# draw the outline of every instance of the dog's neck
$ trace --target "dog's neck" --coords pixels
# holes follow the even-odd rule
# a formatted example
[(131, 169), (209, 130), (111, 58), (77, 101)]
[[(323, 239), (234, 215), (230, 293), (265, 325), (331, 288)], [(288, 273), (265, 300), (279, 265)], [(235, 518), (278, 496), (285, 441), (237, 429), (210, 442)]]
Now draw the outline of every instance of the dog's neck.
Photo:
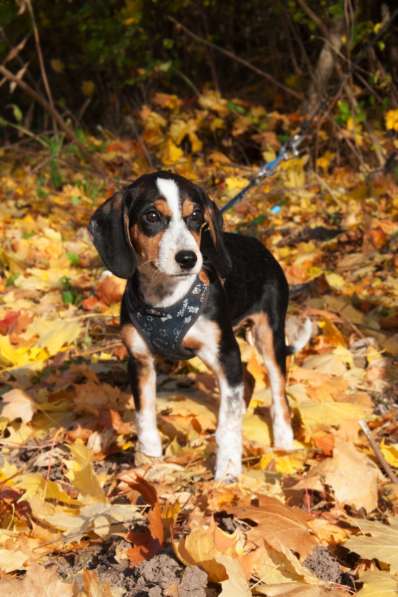
[(154, 307), (161, 308), (169, 307), (182, 299), (189, 291), (193, 284), (197, 274), (181, 276), (173, 276), (167, 275), (155, 270), (151, 267), (139, 267), (137, 273), (138, 286), (140, 294), (144, 302)]

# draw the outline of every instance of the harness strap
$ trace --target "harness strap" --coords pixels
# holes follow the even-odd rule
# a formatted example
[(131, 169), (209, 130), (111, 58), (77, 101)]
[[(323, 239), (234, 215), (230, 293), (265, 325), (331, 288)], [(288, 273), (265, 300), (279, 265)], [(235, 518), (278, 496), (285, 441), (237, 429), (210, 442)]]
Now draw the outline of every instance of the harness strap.
[(143, 302), (140, 298), (133, 279), (129, 279), (123, 299), (124, 306), (130, 320), (145, 340), (153, 353), (164, 357), (170, 360), (184, 360), (192, 358), (194, 354), (192, 350), (183, 347), (182, 342), (186, 334), (198, 318), (207, 302), (208, 294), (208, 286), (197, 276), (188, 293), (179, 301), (169, 307), (157, 308)]

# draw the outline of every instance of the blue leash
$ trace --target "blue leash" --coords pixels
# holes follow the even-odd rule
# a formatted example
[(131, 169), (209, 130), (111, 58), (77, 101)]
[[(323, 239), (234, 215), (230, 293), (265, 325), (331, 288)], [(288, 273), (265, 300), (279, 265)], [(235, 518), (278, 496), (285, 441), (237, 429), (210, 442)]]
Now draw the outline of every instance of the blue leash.
[(299, 146), (302, 142), (306, 134), (295, 134), (289, 141), (282, 145), (275, 159), (269, 162), (263, 164), (257, 174), (251, 178), (248, 184), (224, 206), (220, 208), (221, 213), (224, 213), (234, 207), (237, 203), (241, 201), (250, 189), (258, 185), (264, 178), (272, 176), (282, 161), (298, 155), (299, 153)]

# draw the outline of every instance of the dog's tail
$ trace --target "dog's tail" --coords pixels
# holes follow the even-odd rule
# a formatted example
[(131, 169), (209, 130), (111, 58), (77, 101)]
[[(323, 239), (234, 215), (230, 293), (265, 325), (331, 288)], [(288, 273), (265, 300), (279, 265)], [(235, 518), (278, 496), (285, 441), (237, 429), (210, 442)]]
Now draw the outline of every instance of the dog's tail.
[(288, 356), (294, 354), (302, 349), (309, 341), (312, 335), (313, 328), (311, 319), (307, 318), (295, 341), (291, 344), (286, 346), (286, 355)]

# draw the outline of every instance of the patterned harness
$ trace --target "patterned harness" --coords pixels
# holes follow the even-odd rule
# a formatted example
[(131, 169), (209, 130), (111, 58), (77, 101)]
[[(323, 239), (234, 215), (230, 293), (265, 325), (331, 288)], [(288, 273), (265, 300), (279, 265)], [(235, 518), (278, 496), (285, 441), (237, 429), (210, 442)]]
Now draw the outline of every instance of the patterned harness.
[(194, 353), (191, 349), (187, 349), (182, 346), (182, 342), (186, 334), (196, 321), (206, 304), (208, 296), (208, 286), (201, 281), (198, 275), (188, 293), (179, 301), (169, 307), (161, 308), (153, 307), (141, 301), (131, 278), (129, 281), (123, 299), (123, 305), (130, 320), (145, 340), (153, 353), (164, 357), (170, 360), (185, 360), (193, 357)]

